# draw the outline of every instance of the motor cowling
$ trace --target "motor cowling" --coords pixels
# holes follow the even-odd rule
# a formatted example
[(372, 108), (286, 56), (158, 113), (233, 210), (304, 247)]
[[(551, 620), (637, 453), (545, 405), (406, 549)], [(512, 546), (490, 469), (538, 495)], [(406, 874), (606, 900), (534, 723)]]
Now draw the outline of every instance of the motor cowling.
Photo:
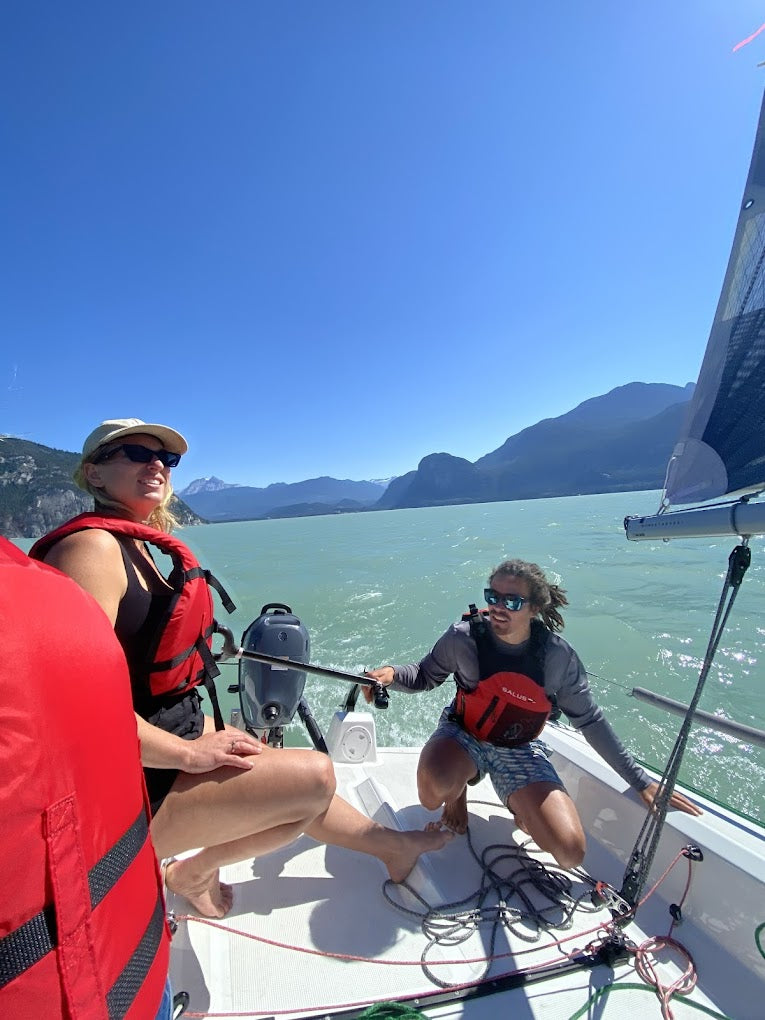
[[(287, 725), (293, 718), (303, 694), (305, 683), (305, 672), (290, 666), (279, 667), (242, 658), (239, 663), (239, 695), (243, 721), (249, 730), (266, 730)], [(243, 650), (308, 663), (310, 658), (310, 637), (305, 627), (289, 606), (279, 603), (269, 603), (262, 607), (260, 614), (243, 633), (241, 644)]]

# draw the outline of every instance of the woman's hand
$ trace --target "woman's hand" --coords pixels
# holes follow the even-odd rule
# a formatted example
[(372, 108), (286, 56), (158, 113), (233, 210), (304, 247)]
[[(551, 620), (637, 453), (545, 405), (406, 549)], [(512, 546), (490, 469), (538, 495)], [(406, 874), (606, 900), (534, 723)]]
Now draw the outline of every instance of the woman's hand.
[[(366, 671), (364, 675), (375, 680), (380, 684), (385, 687), (389, 686), (393, 681), (394, 677), (394, 671), (392, 666), (384, 666), (370, 671)], [(363, 686), (362, 690), (365, 700), (371, 704), (374, 700), (374, 692), (371, 686)]]
[(193, 741), (186, 741), (188, 752), (188, 759), (182, 770), (192, 774), (204, 773), (225, 766), (248, 770), (254, 766), (251, 757), (261, 754), (263, 750), (263, 744), (249, 735), (233, 727), (227, 727), (222, 731), (206, 732)]
[[(700, 808), (681, 793), (675, 790), (672, 794), (670, 800), (670, 806), (691, 815), (698, 816), (704, 813)], [(640, 797), (649, 808), (653, 808), (659, 786), (659, 782), (652, 782), (645, 788), (639, 792)]]
[(214, 720), (204, 716), (204, 731), (199, 737), (187, 740), (153, 725), (136, 714), (136, 721), (141, 748), (141, 760), (144, 768), (172, 768), (192, 774), (204, 773), (225, 766), (246, 770), (253, 768), (253, 756), (262, 753), (264, 746), (260, 741), (239, 729), (229, 726), (221, 731), (214, 730)]

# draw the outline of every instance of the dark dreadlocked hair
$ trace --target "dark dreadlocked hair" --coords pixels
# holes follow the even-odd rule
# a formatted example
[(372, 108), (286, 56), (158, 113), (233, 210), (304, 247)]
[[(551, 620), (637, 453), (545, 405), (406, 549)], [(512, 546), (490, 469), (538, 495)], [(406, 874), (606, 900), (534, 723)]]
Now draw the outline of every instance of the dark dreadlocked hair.
[(492, 570), (489, 579), (490, 587), (497, 576), (520, 578), (527, 583), (529, 591), (529, 600), (548, 629), (552, 631), (561, 631), (564, 627), (564, 621), (558, 609), (569, 604), (565, 590), (554, 584), (549, 583), (542, 569), (536, 564), (517, 559), (511, 559), (502, 562)]

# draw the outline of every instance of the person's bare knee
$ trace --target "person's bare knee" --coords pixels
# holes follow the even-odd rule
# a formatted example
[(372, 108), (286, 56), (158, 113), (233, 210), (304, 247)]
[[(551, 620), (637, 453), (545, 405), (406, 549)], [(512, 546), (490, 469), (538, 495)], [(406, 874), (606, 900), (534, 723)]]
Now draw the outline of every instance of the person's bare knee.
[(579, 867), (582, 863), (586, 850), (586, 842), (583, 831), (579, 828), (568, 832), (555, 832), (554, 837), (554, 845), (550, 847), (550, 851), (561, 868), (568, 870)]
[(312, 777), (316, 787), (316, 794), (317, 800), (321, 806), (319, 810), (325, 810), (336, 793), (336, 778), (332, 761), (328, 754), (316, 753), (312, 769)]
[(152, 820), (152, 834), (161, 856), (177, 852), (192, 826), (198, 837), (190, 846), (216, 845), (284, 825), (305, 826), (328, 809), (334, 795), (336, 782), (333, 765), (328, 756), (317, 751), (264, 748), (250, 771), (223, 768), (202, 777), (181, 773), (164, 803)]
[[(282, 794), (294, 803), (302, 805), (306, 816), (315, 817), (325, 812), (335, 794), (336, 780), (333, 764), (328, 755), (314, 751), (284, 751), (279, 749), (273, 752), (275, 756), (273, 762), (279, 769), (282, 779), (285, 775), (282, 763), (287, 766), (289, 771), (290, 789)], [(288, 763), (287, 754), (291, 757)]]
[(531, 837), (540, 849), (550, 853), (562, 869), (569, 870), (578, 867), (583, 861), (586, 849), (586, 840), (581, 827), (577, 824), (570, 825), (565, 817), (555, 819), (551, 821), (537, 817), (524, 819), (524, 829)]
[(507, 801), (508, 809), (523, 823), (523, 828), (540, 848), (553, 856), (560, 867), (569, 870), (581, 865), (586, 849), (586, 840), (576, 808), (568, 795), (562, 787), (547, 782), (530, 784), (512, 794)]
[(418, 764), (417, 777), (418, 793), (421, 804), (429, 810), (435, 810), (447, 801), (452, 800), (461, 794), (467, 782), (477, 772), (476, 767), (468, 753), (455, 741), (449, 738), (432, 738), (424, 747)]
[(445, 788), (443, 784), (438, 782), (436, 778), (431, 773), (419, 770), (417, 776), (418, 794), (421, 805), (429, 810), (437, 810), (448, 798), (449, 789)]

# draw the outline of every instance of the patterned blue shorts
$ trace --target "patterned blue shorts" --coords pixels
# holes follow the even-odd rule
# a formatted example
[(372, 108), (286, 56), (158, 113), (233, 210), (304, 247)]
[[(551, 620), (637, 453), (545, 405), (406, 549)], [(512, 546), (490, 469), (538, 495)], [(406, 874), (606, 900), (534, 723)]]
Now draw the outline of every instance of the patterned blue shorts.
[(479, 776), (472, 782), (477, 782), (489, 774), (494, 789), (501, 802), (506, 805), (509, 797), (519, 789), (536, 782), (549, 782), (564, 788), (559, 776), (549, 760), (550, 750), (542, 740), (537, 739), (516, 748), (503, 748), (478, 740), (449, 718), (450, 706), (443, 711), (436, 729), (430, 738), (450, 738), (459, 744), (469, 755), (478, 770)]

